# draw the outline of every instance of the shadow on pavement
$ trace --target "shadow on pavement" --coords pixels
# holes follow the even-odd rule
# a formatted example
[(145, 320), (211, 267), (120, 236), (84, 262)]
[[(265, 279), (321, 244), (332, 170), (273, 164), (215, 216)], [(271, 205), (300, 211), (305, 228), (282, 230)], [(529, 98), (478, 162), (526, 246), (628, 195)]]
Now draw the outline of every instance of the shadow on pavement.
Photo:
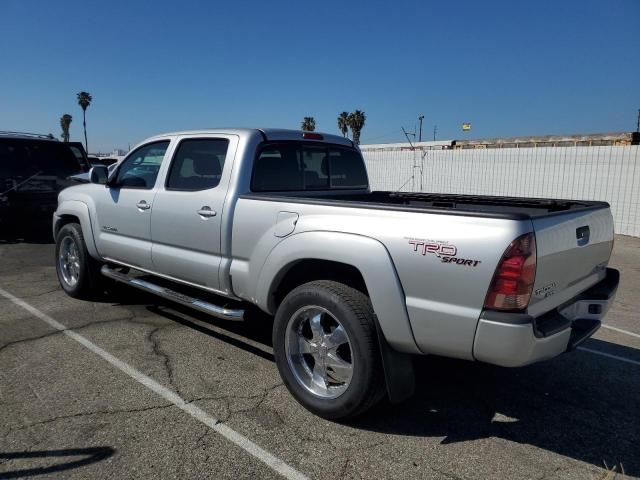
[[(190, 320), (189, 317), (194, 317), (193, 311), (187, 312), (187, 316), (179, 315), (156, 306), (151, 306), (147, 309), (155, 314), (163, 317), (190, 328), (199, 332), (227, 343), (243, 350), (247, 352), (273, 362), (275, 361), (273, 354), (264, 351), (246, 342), (211, 329)], [(257, 336), (246, 334), (247, 326), (240, 322), (236, 322), (238, 326), (233, 331), (227, 323), (224, 324), (224, 328), (229, 331), (261, 343), (264, 343), (258, 334), (257, 338), (250, 338)], [(199, 321), (217, 326), (207, 315), (202, 314), (203, 318), (199, 318)], [(172, 310), (179, 310), (174, 305)]]
[[(627, 475), (640, 475), (640, 409), (637, 402), (640, 397), (640, 366), (582, 351), (576, 351), (549, 361), (517, 369), (509, 369), (478, 363), (431, 356), (415, 357), (416, 393), (411, 399), (399, 405), (384, 404), (365, 415), (349, 422), (350, 427), (403, 436), (442, 437), (442, 445), (493, 437), (529, 445), (601, 467), (622, 464)], [(131, 298), (121, 298), (122, 303), (145, 305), (152, 312), (211, 337), (227, 342), (247, 352), (272, 361), (274, 356), (250, 344), (255, 341), (271, 348), (272, 318), (253, 308), (246, 313), (246, 322), (228, 322), (127, 288)], [(634, 360), (640, 361), (640, 350), (600, 340), (591, 339), (584, 346), (591, 349)], [(226, 335), (222, 330), (236, 335)]]
[[(483, 364), (433, 357), (415, 358), (417, 389), (415, 396), (400, 405), (386, 405), (351, 423), (352, 427), (398, 435), (442, 437), (442, 445), (492, 437), (529, 445), (601, 467), (622, 463), (627, 475), (640, 475), (640, 458), (638, 447), (640, 440), (640, 411), (638, 407), (640, 371), (629, 372), (628, 367), (639, 368), (585, 352), (573, 352), (564, 357), (519, 369), (507, 369)], [(593, 339), (589, 344), (594, 350), (606, 343), (608, 351), (623, 357), (629, 349)]]
[[(42, 465), (35, 467), (32, 466), (16, 470), (0, 472), (0, 479), (4, 479), (21, 478), (40, 475), (56, 473), (99, 462), (111, 456), (116, 452), (112, 447), (91, 447), (87, 448), (53, 450), (13, 452), (0, 452), (0, 459), (7, 460), (28, 460), (30, 465), (37, 464)], [(62, 463), (54, 463), (59, 457), (79, 457), (79, 458), (66, 461)]]
[[(238, 347), (273, 361), (273, 355), (265, 356), (265, 352), (237, 339), (225, 335), (194, 322), (193, 320), (219, 328), (262, 344), (271, 347), (272, 343), (271, 335), (273, 323), (273, 318), (251, 305), (243, 304), (241, 308), (245, 309), (244, 321), (234, 321), (222, 320), (202, 312), (181, 305), (130, 287), (119, 284), (111, 284), (103, 296), (95, 301), (131, 306), (144, 306), (153, 313), (194, 329), (209, 336), (226, 341)], [(195, 292), (190, 288), (180, 288), (180, 293), (199, 297), (217, 304), (223, 305), (230, 302), (227, 299), (211, 294), (209, 298), (200, 291)], [(163, 285), (162, 279), (154, 278), (153, 283)], [(176, 284), (170, 284), (171, 288), (176, 289)]]
[(54, 243), (53, 235), (51, 225), (51, 221), (44, 221), (17, 223), (13, 222), (9, 223), (0, 222), (0, 244), (15, 244), (19, 243), (36, 244), (50, 244)]

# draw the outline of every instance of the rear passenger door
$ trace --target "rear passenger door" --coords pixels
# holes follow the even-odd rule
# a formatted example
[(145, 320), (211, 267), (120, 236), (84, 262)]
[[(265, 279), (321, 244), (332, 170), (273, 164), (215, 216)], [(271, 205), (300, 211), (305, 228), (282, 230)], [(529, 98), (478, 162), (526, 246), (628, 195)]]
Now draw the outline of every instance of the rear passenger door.
[(223, 254), (221, 237), (224, 214), (224, 204), (229, 184), (231, 169), (239, 138), (232, 135), (217, 135), (209, 137), (187, 136), (180, 138), (165, 178), (164, 185), (158, 190), (151, 219), (152, 257), (155, 269), (159, 273), (214, 290), (220, 289), (219, 268)]

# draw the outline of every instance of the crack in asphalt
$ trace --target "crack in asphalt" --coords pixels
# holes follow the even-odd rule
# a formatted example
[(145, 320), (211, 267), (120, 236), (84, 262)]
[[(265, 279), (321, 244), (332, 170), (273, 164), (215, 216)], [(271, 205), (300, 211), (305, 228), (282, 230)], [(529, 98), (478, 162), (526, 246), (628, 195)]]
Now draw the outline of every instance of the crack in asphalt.
[[(232, 418), (240, 414), (252, 412), (261, 407), (271, 392), (285, 385), (281, 382), (270, 387), (264, 388), (261, 394), (248, 396), (230, 395), (226, 395), (227, 399), (232, 398), (230, 397), (246, 400), (251, 400), (258, 399), (257, 403), (247, 408), (233, 409), (229, 403), (228, 414), (224, 420), (220, 420), (221, 423), (227, 422)], [(284, 426), (286, 423), (275, 409), (274, 411)]]
[(51, 293), (58, 292), (62, 292), (61, 288), (59, 287), (58, 287), (53, 289), (42, 292), (39, 293), (26, 296), (22, 296), (19, 298), (24, 299), (31, 299), (43, 296)]
[(73, 414), (53, 417), (42, 421), (24, 425), (16, 428), (10, 428), (7, 433), (8, 434), (20, 431), (34, 427), (55, 422), (61, 420), (97, 415), (116, 415), (126, 413), (135, 413), (154, 410), (163, 409), (176, 406), (172, 403), (167, 403), (165, 404), (139, 408), (127, 409), (101, 410), (86, 412), (80, 412)]
[(153, 354), (162, 359), (164, 368), (168, 378), (168, 383), (172, 390), (182, 397), (180, 388), (177, 383), (173, 366), (169, 354), (162, 350), (159, 339), (157, 337), (157, 333), (161, 330), (171, 325), (169, 324), (161, 326), (153, 328), (146, 337), (146, 339), (151, 345)]
[[(260, 408), (271, 392), (285, 384), (279, 383), (270, 387), (263, 388), (261, 393), (256, 395), (240, 395), (234, 393), (219, 395), (210, 395), (198, 397), (187, 401), (186, 404), (202, 401), (215, 401), (222, 402), (225, 412), (221, 415), (215, 414), (216, 424), (226, 423), (232, 418), (240, 414), (252, 412)], [(249, 407), (246, 407), (234, 409), (230, 400), (257, 400), (257, 402)], [(283, 425), (288, 425), (276, 410), (275, 412)]]
[(128, 321), (128, 317), (119, 317), (119, 318), (97, 321), (88, 323), (83, 325), (71, 327), (61, 330), (56, 330), (39, 336), (22, 339), (8, 342), (0, 346), (0, 352), (6, 348), (19, 344), (37, 341), (43, 339), (50, 337), (56, 336), (62, 334), (67, 331), (77, 331), (82, 330), (91, 326), (124, 321)]
[(346, 478), (347, 470), (348, 467), (350, 463), (350, 459), (348, 456), (345, 460), (344, 464), (342, 467), (339, 475), (338, 478), (342, 480)]
[(448, 478), (455, 480), (464, 480), (464, 477), (459, 476), (432, 466), (430, 465), (426, 465), (429, 469), (441, 475), (443, 475)]
[[(42, 292), (36, 294), (26, 295), (27, 296), (20, 295), (20, 298), (25, 300), (27, 299), (31, 299), (43, 296), (52, 293), (60, 291), (63, 291), (58, 287), (53, 289)], [(3, 297), (1, 298), (0, 299), (0, 303), (12, 303), (12, 301)], [(5, 287), (7, 287), (11, 288), (12, 285), (10, 283), (8, 284), (4, 284)], [(2, 272), (0, 272), (0, 275), (2, 275)], [(33, 283), (33, 281), (30, 282)], [(23, 283), (25, 282), (20, 282)]]
[[(57, 416), (41, 421), (19, 426), (16, 428), (9, 428), (6, 435), (16, 432), (54, 422), (67, 419), (98, 415), (114, 415), (126, 413), (135, 413), (168, 408), (176, 405), (170, 402), (165, 404), (137, 408), (125, 409), (114, 409), (98, 410), (86, 412), (80, 412), (73, 414)], [(198, 401), (217, 400), (223, 397), (218, 397), (203, 396), (184, 401), (187, 405)], [(198, 443), (212, 430), (207, 425), (205, 432), (197, 438)], [(216, 419), (215, 425), (222, 423), (220, 419)], [(234, 395), (226, 395), (224, 397), (231, 397)]]
[[(569, 460), (567, 465), (560, 465), (548, 470), (544, 472), (538, 477), (534, 480), (546, 480), (558, 478), (563, 478), (558, 474), (561, 472), (571, 472), (575, 467), (575, 469), (579, 468), (579, 464), (576, 463), (569, 459)], [(595, 468), (591, 468), (587, 467), (586, 469), (591, 472), (598, 473), (602, 471), (608, 472), (609, 470), (605, 468), (595, 466)], [(616, 477), (603, 476), (597, 478), (608, 479), (612, 479)]]

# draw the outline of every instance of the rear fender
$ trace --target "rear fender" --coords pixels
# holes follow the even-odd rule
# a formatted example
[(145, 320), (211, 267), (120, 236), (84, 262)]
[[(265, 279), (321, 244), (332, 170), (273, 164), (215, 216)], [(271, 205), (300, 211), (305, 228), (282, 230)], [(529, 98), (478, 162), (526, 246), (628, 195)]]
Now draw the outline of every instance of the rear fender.
[(376, 240), (358, 235), (321, 231), (295, 234), (280, 242), (269, 254), (258, 276), (255, 299), (258, 307), (274, 315), (276, 307), (273, 293), (288, 270), (298, 261), (312, 259), (333, 261), (350, 265), (358, 269), (364, 279), (369, 296), (381, 330), (386, 340), (393, 349), (403, 352), (417, 354), (421, 353), (416, 344), (411, 328), (406, 308), (404, 293), (391, 258), (384, 245)]

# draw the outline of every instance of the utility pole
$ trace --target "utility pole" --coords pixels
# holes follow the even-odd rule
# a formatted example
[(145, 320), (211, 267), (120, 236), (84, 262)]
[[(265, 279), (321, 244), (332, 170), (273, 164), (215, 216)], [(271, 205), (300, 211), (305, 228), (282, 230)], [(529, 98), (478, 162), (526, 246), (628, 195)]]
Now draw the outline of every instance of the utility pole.
[(638, 109), (637, 126), (636, 132), (639, 132), (640, 134), (640, 109)]
[(419, 122), (420, 122), (419, 129), (419, 142), (421, 142), (422, 138), (422, 125), (424, 117), (424, 115), (420, 115), (418, 118)]
[(437, 129), (437, 125), (434, 125), (433, 134), (433, 140), (435, 143), (436, 139)]

